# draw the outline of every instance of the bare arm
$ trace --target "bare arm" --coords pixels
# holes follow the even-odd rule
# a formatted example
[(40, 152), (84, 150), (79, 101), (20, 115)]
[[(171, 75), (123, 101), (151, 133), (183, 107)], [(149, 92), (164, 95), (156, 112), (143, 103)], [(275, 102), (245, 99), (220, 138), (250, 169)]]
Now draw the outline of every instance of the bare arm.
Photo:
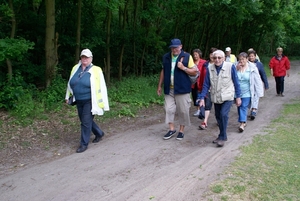
[(157, 89), (157, 93), (160, 97), (162, 90), (162, 88), (161, 88), (164, 78), (164, 73), (162, 68), (160, 75), (159, 80), (159, 81)]

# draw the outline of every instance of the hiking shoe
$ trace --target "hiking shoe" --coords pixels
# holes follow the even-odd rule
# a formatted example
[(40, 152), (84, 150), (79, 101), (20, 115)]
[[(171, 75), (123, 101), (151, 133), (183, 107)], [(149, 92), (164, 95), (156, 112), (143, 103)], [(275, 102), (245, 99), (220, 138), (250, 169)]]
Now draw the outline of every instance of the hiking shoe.
[(163, 138), (166, 140), (171, 138), (176, 132), (176, 130), (172, 131), (170, 130), (169, 132), (165, 134)]
[(184, 138), (184, 134), (181, 132), (179, 132), (176, 139), (178, 140), (182, 140)]
[(198, 117), (200, 113), (200, 110), (197, 110), (193, 115), (193, 116)]
[(221, 139), (217, 138), (216, 139), (211, 142), (215, 144)]
[(256, 116), (256, 112), (255, 111), (251, 111), (250, 118), (252, 120), (254, 120)]
[(199, 125), (199, 129), (202, 130), (206, 130), (207, 128), (207, 124), (204, 122), (203, 122)]
[[(217, 143), (219, 143), (217, 142), (221, 140), (218, 138), (217, 138), (211, 142), (215, 144)], [(222, 141), (227, 141), (227, 139), (226, 139)]]
[(217, 145), (219, 147), (223, 147), (225, 142), (224, 140), (218, 140)]

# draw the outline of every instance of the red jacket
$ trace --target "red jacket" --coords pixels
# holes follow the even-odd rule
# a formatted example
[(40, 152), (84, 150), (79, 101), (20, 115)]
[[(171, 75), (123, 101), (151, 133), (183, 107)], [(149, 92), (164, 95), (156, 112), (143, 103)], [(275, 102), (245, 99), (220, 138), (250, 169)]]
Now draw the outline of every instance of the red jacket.
[[(200, 73), (200, 75), (197, 79), (197, 81), (195, 85), (197, 85), (198, 92), (199, 91), (203, 90), (202, 89), (203, 84), (205, 75), (205, 67), (203, 67), (203, 65), (206, 61), (207, 60), (200, 59), (200, 61), (199, 61), (197, 66)], [(194, 88), (194, 85), (192, 85), (192, 88)], [(200, 88), (201, 86), (201, 90)]]
[(283, 55), (282, 56), (281, 60), (279, 60), (277, 55), (273, 57), (272, 58), (269, 63), (270, 70), (271, 69), (273, 69), (273, 76), (276, 77), (286, 76), (286, 71), (290, 69), (290, 62), (287, 56)]

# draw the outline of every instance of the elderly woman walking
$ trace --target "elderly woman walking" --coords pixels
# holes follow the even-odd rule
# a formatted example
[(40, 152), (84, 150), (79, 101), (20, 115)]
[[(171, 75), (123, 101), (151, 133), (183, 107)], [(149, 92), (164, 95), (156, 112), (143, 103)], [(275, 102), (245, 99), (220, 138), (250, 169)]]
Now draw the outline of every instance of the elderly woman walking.
[(238, 108), (238, 122), (240, 122), (239, 131), (243, 132), (246, 126), (247, 120), (247, 115), (249, 106), (253, 109), (254, 99), (255, 101), (254, 96), (261, 97), (264, 95), (264, 90), (260, 76), (257, 67), (252, 63), (248, 61), (248, 54), (244, 52), (243, 52), (239, 54), (239, 61), (237, 65), (237, 74), (240, 86), (241, 92), (241, 104)]
[(275, 77), (276, 87), (277, 96), (281, 96), (282, 97), (284, 96), (283, 91), (284, 93), (284, 79), (286, 75), (289, 77), (290, 63), (288, 57), (283, 54), (283, 49), (280, 47), (279, 47), (276, 49), (277, 53), (274, 57), (272, 57), (269, 63), (269, 66), (271, 70), (271, 75)]

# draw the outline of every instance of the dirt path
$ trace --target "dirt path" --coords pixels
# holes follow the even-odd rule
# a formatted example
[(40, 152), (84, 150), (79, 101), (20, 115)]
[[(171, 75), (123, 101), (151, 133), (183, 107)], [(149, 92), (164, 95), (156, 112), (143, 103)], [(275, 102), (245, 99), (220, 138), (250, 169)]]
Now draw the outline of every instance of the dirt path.
[[(239, 153), (239, 147), (250, 142), (253, 136), (263, 133), (263, 129), (271, 120), (277, 116), (283, 104), (296, 97), (300, 96), (299, 85), (300, 87), (299, 61), (292, 63), (291, 77), (285, 79), (285, 97), (275, 97), (275, 82), (273, 78), (269, 78), (270, 88), (260, 103), (260, 108), (257, 118), (253, 121), (249, 122), (243, 135), (237, 132), (238, 125), (236, 107), (232, 106), (228, 130), (228, 140), (223, 148), (217, 148), (210, 142), (217, 137), (218, 131), (213, 114), (209, 118), (209, 129), (205, 131), (198, 130), (199, 119), (192, 117), (192, 125), (185, 130), (185, 137), (184, 141), (177, 141), (174, 137), (166, 141), (161, 138), (167, 130), (167, 125), (158, 122), (164, 122), (163, 108), (156, 118), (157, 123), (141, 129), (137, 128), (128, 130), (113, 135), (109, 135), (97, 145), (91, 144), (86, 152), (79, 154), (75, 154), (50, 162), (34, 166), (0, 178), (0, 187), (1, 200), (11, 201), (24, 200), (73, 200), (100, 200), (111, 201), (128, 200), (132, 201), (153, 200), (171, 201), (196, 200), (204, 200), (201, 196), (207, 189), (208, 185), (213, 181), (219, 178), (224, 168), (230, 164)], [(193, 107), (191, 113), (195, 112)]]

